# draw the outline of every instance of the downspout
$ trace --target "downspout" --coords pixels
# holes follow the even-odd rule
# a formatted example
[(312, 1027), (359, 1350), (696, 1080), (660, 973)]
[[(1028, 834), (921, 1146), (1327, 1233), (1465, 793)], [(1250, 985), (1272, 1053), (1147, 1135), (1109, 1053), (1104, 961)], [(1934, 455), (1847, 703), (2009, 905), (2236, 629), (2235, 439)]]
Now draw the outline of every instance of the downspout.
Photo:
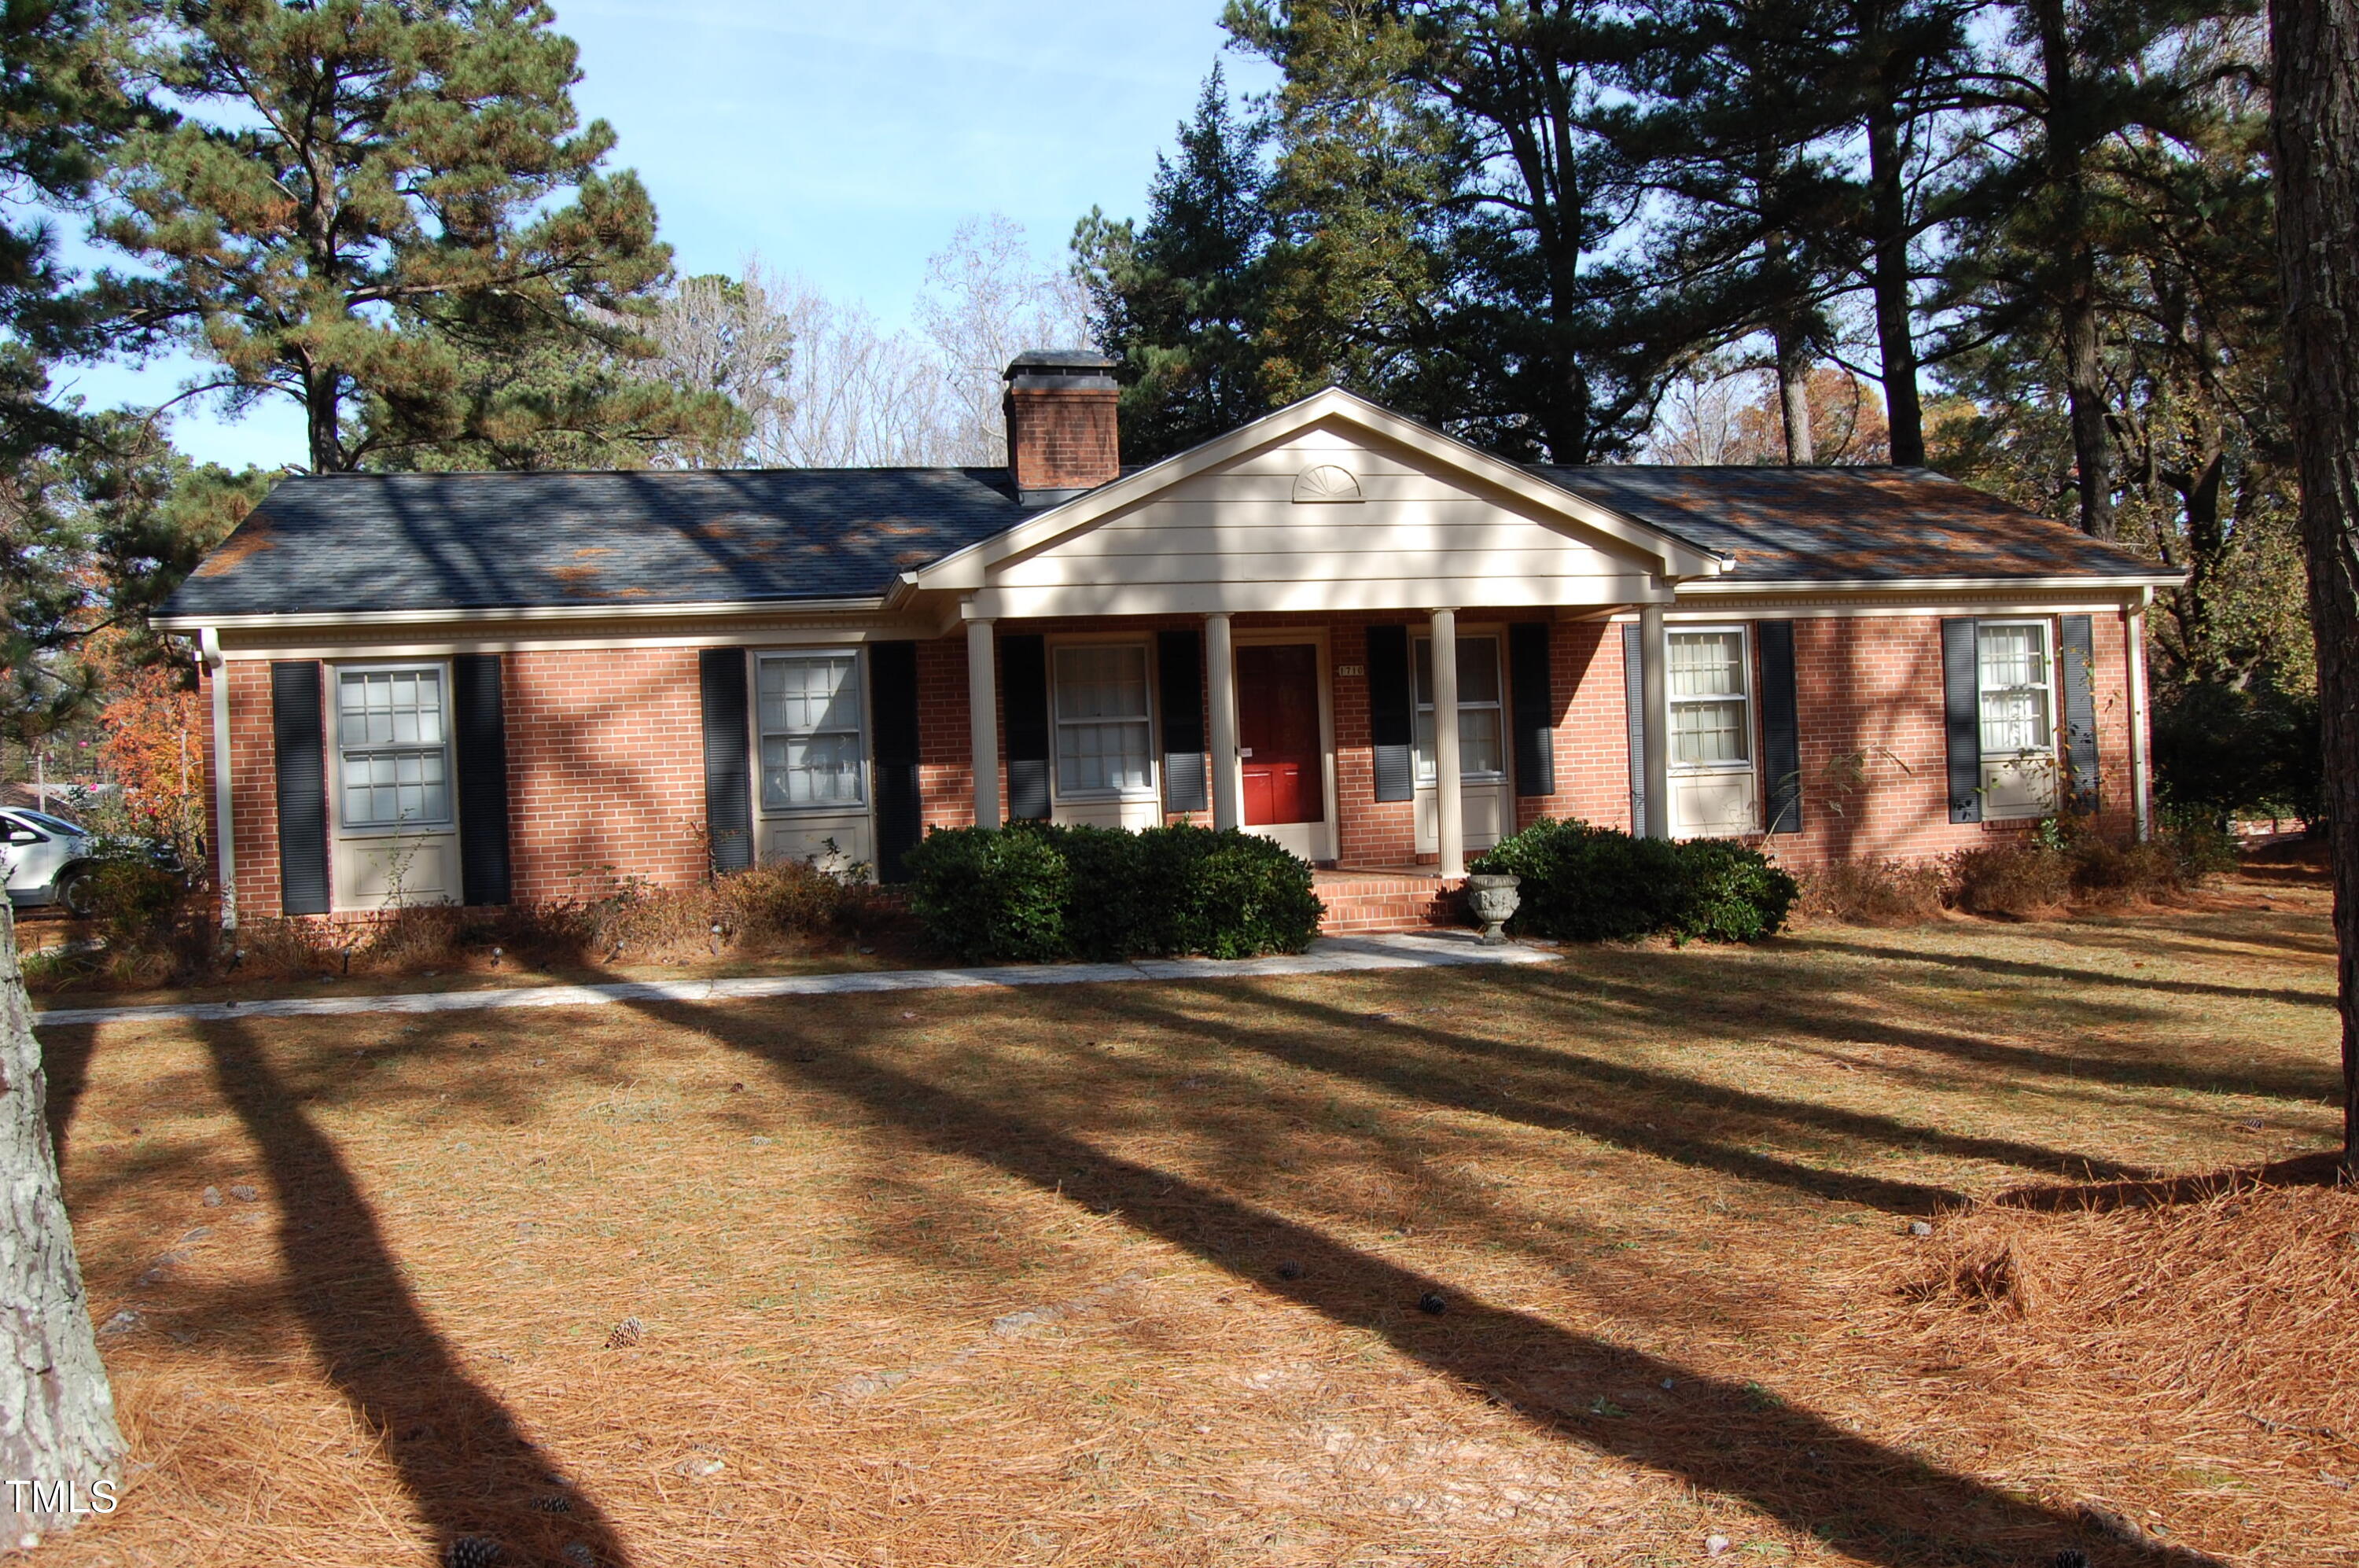
[(220, 890), (223, 930), (234, 932), (237, 925), (234, 873), (229, 700), (223, 659), (216, 627), (204, 627), (199, 631), (198, 656), (211, 684), (211, 703), (217, 880)]
[(2141, 589), (2139, 598), (2126, 617), (2127, 687), (2131, 739), (2131, 785), (2133, 796), (2135, 836), (2139, 843), (2149, 841), (2152, 831), (2148, 778), (2148, 708), (2145, 626), (2145, 610), (2152, 596), (2152, 589)]

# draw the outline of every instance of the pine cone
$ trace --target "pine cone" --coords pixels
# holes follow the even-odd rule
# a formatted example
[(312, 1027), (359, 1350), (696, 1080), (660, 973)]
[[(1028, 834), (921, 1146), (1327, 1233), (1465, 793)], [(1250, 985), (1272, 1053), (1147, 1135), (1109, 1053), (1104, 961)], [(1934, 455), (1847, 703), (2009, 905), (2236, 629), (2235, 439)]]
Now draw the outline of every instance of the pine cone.
[(643, 1337), (644, 1326), (638, 1318), (631, 1315), (615, 1325), (607, 1337), (606, 1347), (612, 1349), (624, 1348), (637, 1345)]
[(496, 1541), (486, 1538), (469, 1536), (454, 1540), (446, 1550), (444, 1556), (446, 1568), (493, 1568), (502, 1555), (502, 1549)]

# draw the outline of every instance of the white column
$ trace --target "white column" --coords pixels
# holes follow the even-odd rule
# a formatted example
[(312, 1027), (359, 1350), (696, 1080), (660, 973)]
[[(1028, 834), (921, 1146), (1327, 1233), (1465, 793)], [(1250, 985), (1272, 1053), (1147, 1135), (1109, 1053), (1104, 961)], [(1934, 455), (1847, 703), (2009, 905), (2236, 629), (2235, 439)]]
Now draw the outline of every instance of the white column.
[(2152, 592), (2145, 589), (2139, 605), (2127, 615), (2126, 640), (2126, 670), (2130, 728), (2130, 764), (2136, 841), (2145, 843), (2152, 836), (2148, 776), (2149, 725), (2144, 595)]
[(1447, 879), (1465, 876), (1459, 722), (1459, 698), (1454, 609), (1436, 609), (1431, 615), (1430, 648), (1434, 692), (1437, 829), (1440, 876)]
[(1222, 831), (1242, 827), (1242, 783), (1238, 746), (1237, 714), (1231, 618), (1226, 613), (1214, 613), (1205, 616), (1205, 654), (1209, 683), (1211, 788), (1214, 827)]
[(234, 827), (234, 789), (228, 681), (216, 629), (204, 627), (200, 633), (198, 656), (211, 688), (212, 746), (216, 848), (222, 926), (227, 931), (237, 928)]
[(1671, 804), (1669, 791), (1669, 732), (1667, 631), (1663, 606), (1652, 603), (1641, 607), (1642, 690), (1642, 735), (1645, 766), (1645, 819), (1642, 836), (1665, 840), (1671, 836)]
[(1002, 824), (999, 776), (999, 752), (995, 666), (995, 623), (989, 619), (975, 619), (967, 622), (971, 753), (973, 779), (974, 819), (978, 826), (995, 829)]

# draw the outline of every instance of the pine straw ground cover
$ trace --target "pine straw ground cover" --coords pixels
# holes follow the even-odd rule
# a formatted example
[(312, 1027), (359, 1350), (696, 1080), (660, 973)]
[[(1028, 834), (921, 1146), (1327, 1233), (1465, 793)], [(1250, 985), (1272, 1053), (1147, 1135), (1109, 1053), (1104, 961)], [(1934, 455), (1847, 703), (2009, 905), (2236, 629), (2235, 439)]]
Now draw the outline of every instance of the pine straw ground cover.
[(1756, 950), (1589, 949), (1530, 968), (795, 999), (757, 1005), (61, 1029), (49, 1040), (82, 1258), (132, 1450), (125, 1506), (33, 1554), (49, 1564), (425, 1564), (460, 1536), (498, 1540), (506, 1563), (677, 1564), (1693, 1563), (2047, 1563), (2071, 1547), (2099, 1563), (2357, 1564), (2359, 1197), (2283, 1184), (2144, 1207), (2158, 1179), (2259, 1166), (2324, 1147), (2332, 1134), (2331, 952), (2321, 892), (2249, 884), (2187, 908), (2034, 927), (1816, 928)]

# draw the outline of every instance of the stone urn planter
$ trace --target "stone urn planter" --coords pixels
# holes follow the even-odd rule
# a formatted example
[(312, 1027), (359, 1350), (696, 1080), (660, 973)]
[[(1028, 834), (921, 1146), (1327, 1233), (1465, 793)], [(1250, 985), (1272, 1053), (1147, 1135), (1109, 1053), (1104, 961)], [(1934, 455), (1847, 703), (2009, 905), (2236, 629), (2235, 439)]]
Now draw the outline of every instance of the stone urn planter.
[(1520, 907), (1519, 877), (1510, 874), (1477, 874), (1467, 877), (1463, 885), (1468, 903), (1476, 920), (1483, 927), (1480, 940), (1486, 945), (1505, 942), (1504, 927)]

